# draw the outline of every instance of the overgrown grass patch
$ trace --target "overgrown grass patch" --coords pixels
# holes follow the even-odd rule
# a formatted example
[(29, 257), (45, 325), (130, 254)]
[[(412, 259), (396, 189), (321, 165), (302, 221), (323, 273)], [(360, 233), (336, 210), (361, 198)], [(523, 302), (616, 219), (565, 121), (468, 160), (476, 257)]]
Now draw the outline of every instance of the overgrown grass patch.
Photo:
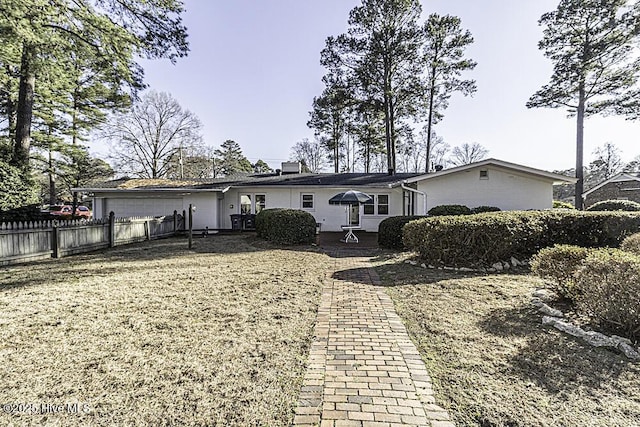
[(376, 268), (409, 332), (420, 351), (434, 382), (438, 403), (447, 408), (455, 419), (457, 425), (484, 426), (578, 426), (637, 426), (640, 418), (640, 367), (613, 351), (593, 347), (541, 324), (541, 315), (530, 304), (531, 292), (543, 284), (531, 275), (470, 275), (438, 270), (429, 270), (403, 264), (403, 256), (377, 260)]
[(262, 242), (258, 247), (245, 236), (217, 236), (196, 240), (193, 251), (188, 251), (185, 239), (172, 239), (118, 248), (105, 252), (0, 269), (0, 395), (5, 403), (89, 403), (88, 414), (10, 415), (0, 414), (0, 425), (125, 425), (148, 426), (175, 425), (291, 425), (322, 286), (329, 264), (328, 256), (313, 251), (276, 249)]

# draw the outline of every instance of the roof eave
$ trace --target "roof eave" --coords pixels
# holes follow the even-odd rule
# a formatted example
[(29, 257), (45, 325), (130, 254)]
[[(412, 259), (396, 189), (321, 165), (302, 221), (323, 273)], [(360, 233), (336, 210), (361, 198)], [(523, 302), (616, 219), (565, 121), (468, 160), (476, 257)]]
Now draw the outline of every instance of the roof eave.
[[(583, 192), (583, 198), (589, 194), (599, 189), (608, 184), (613, 182), (636, 181), (640, 182), (640, 177), (635, 176), (625, 172), (621, 172), (608, 179), (601, 182), (587, 191)], [(617, 179), (624, 176), (625, 176), (629, 179), (623, 180)]]
[(548, 179), (553, 181), (553, 184), (564, 183), (573, 183), (578, 182), (576, 178), (562, 175), (530, 167), (491, 158), (466, 165), (459, 166), (433, 173), (420, 175), (406, 180), (409, 183), (417, 182), (422, 180), (431, 179), (479, 167), (491, 165), (508, 169)]
[(83, 192), (102, 193), (107, 192), (130, 193), (136, 193), (153, 191), (154, 192), (224, 192), (225, 189), (220, 188), (206, 189), (198, 189), (186, 187), (165, 188), (149, 187), (143, 187), (141, 188), (72, 188), (71, 192)]

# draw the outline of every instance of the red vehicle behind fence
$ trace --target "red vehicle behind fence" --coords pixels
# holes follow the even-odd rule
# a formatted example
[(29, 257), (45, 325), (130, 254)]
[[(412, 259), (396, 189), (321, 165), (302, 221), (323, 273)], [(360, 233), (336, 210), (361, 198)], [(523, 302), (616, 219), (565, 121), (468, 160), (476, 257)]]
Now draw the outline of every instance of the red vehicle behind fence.
[[(68, 205), (54, 205), (49, 208), (49, 215), (50, 215), (58, 219), (71, 219), (72, 215), (72, 206)], [(90, 209), (85, 206), (77, 206), (75, 214), (76, 218), (81, 218), (88, 219), (92, 217), (92, 213)]]

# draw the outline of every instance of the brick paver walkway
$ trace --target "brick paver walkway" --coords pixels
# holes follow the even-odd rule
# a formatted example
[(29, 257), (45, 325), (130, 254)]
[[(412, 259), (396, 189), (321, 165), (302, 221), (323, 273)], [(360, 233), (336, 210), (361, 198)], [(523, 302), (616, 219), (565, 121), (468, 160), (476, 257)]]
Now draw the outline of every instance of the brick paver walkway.
[(453, 425), (446, 410), (436, 405), (429, 375), (417, 351), (395, 311), (392, 302), (381, 286), (376, 272), (372, 269), (366, 256), (340, 256), (349, 254), (337, 251), (333, 279), (324, 287), (306, 373), (294, 421), (295, 426), (348, 427), (355, 426), (420, 426), (449, 427)]

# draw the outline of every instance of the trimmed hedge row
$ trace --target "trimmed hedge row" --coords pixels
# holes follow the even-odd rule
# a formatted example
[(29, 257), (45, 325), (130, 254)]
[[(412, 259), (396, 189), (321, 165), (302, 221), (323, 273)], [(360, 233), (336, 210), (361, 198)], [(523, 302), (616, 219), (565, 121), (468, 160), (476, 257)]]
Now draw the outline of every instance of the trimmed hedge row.
[(598, 202), (590, 206), (585, 210), (589, 211), (640, 211), (640, 203), (628, 200), (607, 200)]
[(387, 218), (380, 222), (378, 230), (378, 245), (382, 247), (401, 250), (405, 248), (403, 243), (402, 232), (404, 226), (409, 222), (417, 219), (426, 218), (423, 216), (398, 216)]
[(406, 248), (417, 252), (428, 264), (458, 267), (482, 267), (506, 260), (513, 256), (517, 258), (529, 258), (543, 248), (559, 244), (571, 244), (586, 247), (618, 247), (625, 237), (640, 230), (640, 214), (619, 212), (552, 211), (516, 211), (489, 213), (465, 216), (452, 216), (430, 217), (408, 223), (403, 229), (403, 242)]
[(501, 211), (501, 209), (497, 207), (493, 206), (479, 206), (474, 208), (470, 208), (464, 205), (439, 205), (430, 209), (427, 213), (431, 216), (458, 215), (467, 215), (490, 212), (494, 212)]
[(484, 213), (491, 212), (498, 212), (502, 210), (498, 207), (492, 206), (481, 205), (483, 206), (478, 206), (471, 209), (473, 215), (474, 214)]
[[(402, 232), (404, 225), (411, 221), (428, 217), (426, 216), (397, 216), (388, 218), (380, 222), (378, 229), (378, 246), (387, 248), (402, 250), (406, 248), (403, 242)], [(464, 215), (470, 215), (478, 213), (495, 212), (500, 211), (500, 208), (489, 206), (481, 206), (471, 209), (463, 205), (441, 205), (433, 208), (428, 212), (429, 216)]]
[(296, 244), (311, 243), (315, 242), (316, 222), (314, 217), (309, 213), (304, 211), (292, 209), (276, 208), (278, 209), (262, 209), (256, 216), (256, 230), (257, 236), (278, 244), (289, 245)]
[(440, 205), (432, 208), (427, 211), (428, 215), (433, 216), (458, 215), (470, 215), (472, 212), (470, 208), (466, 206), (462, 205)]
[(554, 200), (553, 203), (553, 208), (556, 209), (575, 209), (574, 205), (573, 205), (570, 203), (562, 201)]

